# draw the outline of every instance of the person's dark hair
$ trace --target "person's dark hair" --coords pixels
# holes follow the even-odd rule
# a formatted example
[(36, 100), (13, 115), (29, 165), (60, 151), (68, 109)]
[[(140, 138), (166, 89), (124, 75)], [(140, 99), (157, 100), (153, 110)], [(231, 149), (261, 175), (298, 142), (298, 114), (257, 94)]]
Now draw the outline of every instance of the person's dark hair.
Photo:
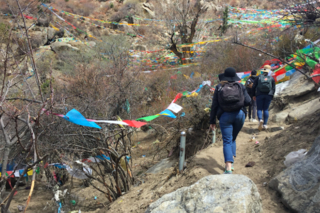
[(257, 71), (256, 70), (252, 70), (251, 73), (251, 75), (256, 75), (257, 73)]

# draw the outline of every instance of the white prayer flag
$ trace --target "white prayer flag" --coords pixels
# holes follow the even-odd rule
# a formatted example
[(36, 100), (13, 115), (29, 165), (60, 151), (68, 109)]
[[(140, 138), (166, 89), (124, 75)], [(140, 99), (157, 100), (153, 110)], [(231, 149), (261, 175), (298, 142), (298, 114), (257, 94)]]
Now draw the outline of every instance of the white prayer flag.
[(244, 72), (238, 72), (240, 73), (236, 73), (239, 78), (241, 79), (244, 74)]
[(181, 106), (174, 103), (171, 103), (167, 109), (171, 110), (172, 112), (177, 113), (183, 109)]
[(207, 81), (203, 81), (202, 84), (203, 86), (208, 85), (210, 88), (211, 84), (211, 81), (209, 80)]
[(286, 74), (285, 72), (284, 74), (282, 74), (276, 77), (277, 81), (281, 80), (281, 79), (285, 78)]

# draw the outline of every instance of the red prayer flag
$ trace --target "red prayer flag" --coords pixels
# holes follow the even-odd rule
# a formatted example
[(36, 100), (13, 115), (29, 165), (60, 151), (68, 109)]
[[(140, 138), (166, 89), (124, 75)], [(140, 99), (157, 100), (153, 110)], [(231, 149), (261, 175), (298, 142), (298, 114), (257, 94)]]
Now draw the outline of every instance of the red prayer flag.
[[(315, 67), (315, 68), (311, 76), (316, 75), (320, 75), (320, 66), (318, 63)], [(315, 76), (317, 77), (312, 77), (313, 81), (317, 83), (319, 83), (320, 81), (320, 76)]]
[(174, 75), (169, 78), (171, 79), (177, 79), (177, 75)]
[(173, 101), (173, 103), (174, 103), (184, 95), (182, 93), (178, 93)]
[(146, 122), (142, 122), (131, 120), (123, 120), (123, 122), (127, 123), (129, 126), (139, 128), (147, 124)]
[(48, 163), (47, 161), (44, 166), (44, 168), (47, 168), (49, 164)]

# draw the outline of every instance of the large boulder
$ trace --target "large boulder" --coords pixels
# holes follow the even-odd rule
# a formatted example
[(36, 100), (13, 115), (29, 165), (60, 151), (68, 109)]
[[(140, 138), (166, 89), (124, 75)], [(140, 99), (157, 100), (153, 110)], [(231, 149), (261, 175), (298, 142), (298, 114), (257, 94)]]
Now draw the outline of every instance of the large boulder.
[(47, 28), (47, 39), (50, 40), (54, 39), (55, 36), (57, 31), (52, 28), (48, 27), (50, 28)]
[(34, 31), (29, 33), (31, 42), (33, 48), (37, 48), (44, 45), (45, 44), (46, 44), (48, 39), (47, 38), (47, 32), (43, 31)]
[(294, 212), (303, 213), (320, 213), (320, 146), (320, 136), (314, 142), (311, 148), (305, 158), (297, 162), (282, 172), (280, 174), (270, 181), (269, 186), (280, 193), (283, 203)]
[(282, 90), (280, 94), (278, 95), (280, 96), (288, 98), (293, 98), (300, 97), (313, 91), (316, 89), (313, 81), (306, 80), (305, 77), (305, 76), (298, 72), (295, 72), (293, 76), (291, 80), (290, 78), (288, 85), (284, 88)]
[(147, 14), (152, 18), (156, 17), (155, 16), (154, 7), (152, 3), (144, 3), (143, 2), (142, 7), (146, 14)]
[(305, 117), (312, 114), (318, 110), (320, 109), (320, 103), (319, 98), (315, 98), (317, 99), (312, 100), (301, 105), (297, 106), (289, 113), (288, 118), (289, 121), (295, 121), (300, 120)]
[(284, 122), (286, 121), (289, 114), (289, 110), (285, 110), (287, 111), (281, 111), (277, 113), (273, 114), (272, 118), (271, 119), (274, 123), (278, 123), (278, 124), (282, 123), (286, 123)]
[(56, 43), (51, 44), (51, 48), (55, 53), (59, 53), (60, 52), (72, 50), (77, 51), (79, 51), (79, 48), (74, 47), (71, 45), (65, 42), (54, 42)]
[(230, 212), (253, 213), (258, 213), (262, 212), (262, 208), (261, 199), (256, 186), (248, 177), (241, 175), (210, 175), (212, 176), (207, 176), (201, 179), (197, 182), (189, 187), (180, 188), (176, 191), (169, 194), (165, 195), (150, 205), (146, 212), (147, 213), (195, 213)]
[(49, 17), (45, 16), (46, 17), (39, 17), (37, 20), (37, 26), (45, 27), (49, 27), (50, 22)]

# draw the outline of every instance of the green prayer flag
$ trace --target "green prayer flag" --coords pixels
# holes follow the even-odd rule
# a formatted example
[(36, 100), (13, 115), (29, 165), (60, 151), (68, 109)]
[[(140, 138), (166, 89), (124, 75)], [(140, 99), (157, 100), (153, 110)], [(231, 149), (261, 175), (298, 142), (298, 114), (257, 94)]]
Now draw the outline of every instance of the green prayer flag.
[(187, 91), (183, 91), (185, 92), (182, 92), (183, 97), (184, 96), (188, 95), (189, 92)]
[(135, 120), (138, 120), (136, 121), (143, 120), (147, 122), (151, 121), (159, 117), (161, 115), (153, 115), (151, 116), (143, 117)]
[(306, 60), (307, 65), (311, 67), (313, 69), (315, 69), (315, 67), (317, 63), (317, 62), (307, 57)]

